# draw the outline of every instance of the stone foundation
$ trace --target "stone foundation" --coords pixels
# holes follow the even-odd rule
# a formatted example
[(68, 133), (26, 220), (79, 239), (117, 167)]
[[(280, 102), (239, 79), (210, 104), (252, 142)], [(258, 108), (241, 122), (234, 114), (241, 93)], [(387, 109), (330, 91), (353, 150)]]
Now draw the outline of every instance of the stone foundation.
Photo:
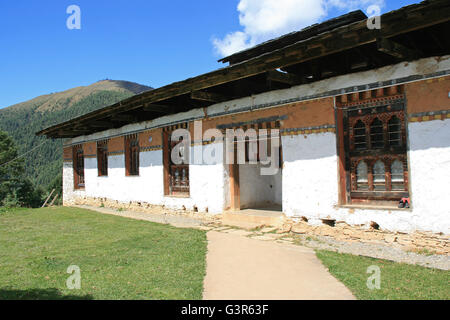
[(398, 232), (394, 233), (377, 229), (377, 225), (373, 224), (369, 228), (361, 226), (351, 226), (344, 222), (333, 222), (334, 226), (325, 224), (318, 226), (311, 225), (306, 222), (295, 222), (291, 221), (284, 224), (278, 233), (289, 233), (322, 236), (328, 236), (340, 241), (354, 241), (387, 245), (401, 248), (402, 250), (425, 254), (439, 254), (450, 255), (450, 235), (438, 234), (427, 232), (402, 233)]
[(96, 207), (103, 207), (112, 209), (129, 211), (142, 212), (152, 214), (163, 214), (182, 215), (208, 221), (218, 219), (214, 216), (206, 213), (196, 212), (194, 208), (190, 209), (186, 208), (178, 209), (169, 208), (162, 205), (155, 205), (144, 202), (137, 202), (133, 201), (127, 202), (122, 202), (105, 198), (79, 197), (64, 202), (64, 206), (82, 205)]

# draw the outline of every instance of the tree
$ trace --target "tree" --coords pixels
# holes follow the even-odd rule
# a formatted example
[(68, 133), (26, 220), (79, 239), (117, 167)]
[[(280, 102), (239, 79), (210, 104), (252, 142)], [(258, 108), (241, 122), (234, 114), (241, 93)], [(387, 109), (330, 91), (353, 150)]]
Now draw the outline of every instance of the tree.
[(43, 190), (39, 189), (36, 189), (30, 179), (26, 178), (24, 172), (25, 172), (23, 159), (18, 158), (18, 152), (13, 140), (4, 132), (0, 131), (0, 206), (17, 207), (17, 206), (34, 207), (38, 207), (42, 201), (43, 194)]
[(23, 161), (20, 159), (13, 161), (18, 155), (16, 147), (13, 140), (4, 132), (0, 130), (0, 205), (8, 195), (13, 195), (16, 188), (17, 188), (20, 181), (23, 176), (24, 168)]

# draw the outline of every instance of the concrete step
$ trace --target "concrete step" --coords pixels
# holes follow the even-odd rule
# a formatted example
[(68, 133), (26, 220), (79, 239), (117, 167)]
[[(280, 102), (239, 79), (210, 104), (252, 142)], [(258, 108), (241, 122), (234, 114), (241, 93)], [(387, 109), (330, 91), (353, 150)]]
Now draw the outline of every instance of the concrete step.
[(255, 226), (251, 229), (258, 227), (265, 226), (279, 227), (284, 224), (285, 216), (280, 212), (273, 211), (257, 210), (248, 209), (243, 211), (223, 213), (222, 224), (235, 226), (240, 227), (236, 224), (248, 225), (248, 226), (252, 225)]
[(225, 226), (235, 227), (238, 228), (246, 230), (253, 230), (255, 229), (264, 227), (264, 224), (254, 222), (238, 221), (231, 219), (225, 219), (227, 220), (222, 220), (222, 224)]

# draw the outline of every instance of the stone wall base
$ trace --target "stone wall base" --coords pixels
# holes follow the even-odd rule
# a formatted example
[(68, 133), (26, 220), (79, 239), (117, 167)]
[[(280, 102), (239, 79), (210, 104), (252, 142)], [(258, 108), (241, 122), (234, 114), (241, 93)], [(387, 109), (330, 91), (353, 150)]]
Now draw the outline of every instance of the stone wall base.
[(198, 212), (186, 208), (178, 209), (170, 208), (163, 205), (156, 205), (144, 202), (135, 202), (137, 201), (123, 202), (104, 198), (82, 197), (77, 197), (70, 200), (64, 201), (64, 206), (85, 205), (85, 206), (98, 207), (120, 210), (142, 212), (152, 214), (164, 214), (181, 215), (198, 219), (207, 220), (216, 220), (215, 216), (210, 214)]
[(278, 233), (289, 232), (300, 234), (322, 236), (328, 236), (340, 241), (347, 241), (373, 243), (387, 245), (400, 248), (404, 250), (424, 254), (439, 254), (450, 255), (450, 236), (443, 234), (437, 234), (430, 232), (415, 232), (410, 234), (397, 232), (391, 232), (382, 230), (378, 230), (376, 225), (369, 228), (361, 226), (357, 226), (349, 225), (344, 222), (335, 222), (333, 226), (327, 225), (313, 226), (305, 222), (295, 222), (291, 221), (284, 224)]

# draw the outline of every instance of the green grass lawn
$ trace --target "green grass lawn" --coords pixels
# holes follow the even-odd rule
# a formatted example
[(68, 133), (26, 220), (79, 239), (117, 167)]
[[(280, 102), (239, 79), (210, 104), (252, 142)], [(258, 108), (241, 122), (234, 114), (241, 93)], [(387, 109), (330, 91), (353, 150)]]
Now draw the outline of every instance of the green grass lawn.
[[(446, 300), (450, 299), (450, 272), (436, 269), (432, 269), (418, 266), (359, 256), (338, 253), (329, 251), (317, 250), (316, 253), (318, 257), (331, 273), (335, 277), (348, 287), (357, 298), (366, 300), (371, 299), (394, 299), (398, 300), (413, 299), (425, 300), (423, 299)], [(380, 290), (376, 289), (370, 290), (366, 284), (367, 280), (372, 274), (366, 273), (368, 267), (373, 265), (378, 266), (381, 272), (380, 283)]]
[[(53, 208), (0, 211), (0, 299), (201, 299), (205, 272), (206, 238), (205, 232), (192, 229), (181, 229), (165, 225), (102, 214), (82, 209), (57, 207)], [(67, 273), (67, 268), (72, 265), (80, 266), (81, 274), (81, 290), (69, 290), (66, 285), (66, 281), (71, 275)]]

